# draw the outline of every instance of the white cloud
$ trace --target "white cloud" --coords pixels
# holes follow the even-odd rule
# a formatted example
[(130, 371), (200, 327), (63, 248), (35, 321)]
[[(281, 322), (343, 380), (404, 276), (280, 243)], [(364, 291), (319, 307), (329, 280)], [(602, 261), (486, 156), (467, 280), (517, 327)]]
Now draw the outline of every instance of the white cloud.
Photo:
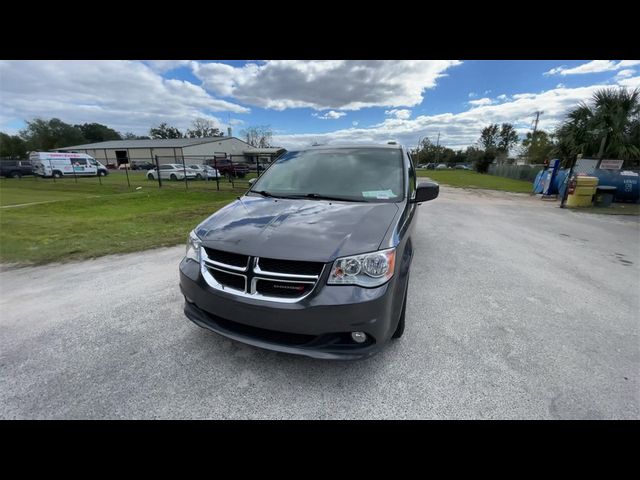
[(635, 76), (637, 77), (632, 77), (620, 79), (617, 81), (618, 85), (626, 87), (633, 89), (638, 88), (640, 88), (640, 76)]
[(575, 74), (582, 74), (597, 73), (616, 70), (640, 64), (640, 61), (636, 60), (624, 60), (619, 62), (608, 60), (593, 60), (576, 67), (570, 68), (563, 66), (556, 67), (544, 73), (544, 75), (561, 75), (563, 76)]
[(619, 68), (624, 68), (640, 65), (640, 60), (622, 60), (618, 65)]
[(188, 60), (149, 60), (144, 62), (155, 71), (159, 73), (165, 73), (169, 71), (174, 70), (181, 67), (189, 65), (191, 62)]
[(352, 124), (352, 126), (358, 126), (359, 124), (359, 122), (357, 121), (353, 121)]
[(309, 61), (277, 60), (260, 63), (250, 63), (240, 67), (234, 67), (227, 64), (192, 62), (193, 73), (203, 82), (204, 87), (218, 95), (235, 98), (246, 104), (278, 110), (307, 107), (319, 110), (329, 109), (352, 110), (375, 106), (387, 107), (413, 106), (422, 103), (424, 90), (435, 87), (437, 80), (445, 75), (447, 70), (462, 62), (451, 60), (425, 61), (361, 61), (351, 60)]
[(635, 70), (633, 69), (623, 69), (625, 70), (621, 70), (616, 74), (616, 78), (625, 78), (633, 76), (635, 74)]
[(165, 79), (143, 62), (131, 61), (0, 61), (0, 128), (7, 129), (8, 125), (20, 120), (30, 120), (35, 117), (51, 118), (57, 117), (68, 123), (100, 122), (120, 131), (132, 131), (139, 134), (147, 133), (152, 125), (165, 122), (186, 130), (195, 117), (206, 117), (222, 127), (223, 123), (210, 112), (222, 112), (245, 113), (250, 110), (243, 106), (213, 97), (200, 86), (183, 80)]
[[(441, 134), (440, 143), (454, 149), (464, 148), (475, 143), (480, 135), (481, 129), (488, 124), (508, 122), (513, 124), (517, 132), (522, 136), (531, 129), (531, 123), (535, 111), (540, 110), (545, 112), (540, 118), (539, 128), (548, 131), (553, 129), (564, 117), (568, 111), (582, 101), (588, 101), (596, 90), (607, 85), (593, 85), (587, 87), (554, 89), (538, 93), (524, 93), (513, 95), (508, 102), (479, 106), (457, 114), (449, 113), (427, 116), (420, 116), (410, 119), (387, 118), (383, 122), (368, 128), (349, 128), (321, 134), (295, 134), (274, 136), (274, 141), (278, 144), (290, 149), (299, 148), (310, 145), (312, 141), (327, 143), (354, 142), (353, 143), (383, 142), (394, 137), (401, 143), (408, 145), (415, 144), (418, 138), (428, 136), (434, 141), (439, 131)], [(637, 83), (640, 77), (635, 77)]]
[(502, 94), (497, 97), (498, 100), (503, 101), (507, 100), (508, 96), (506, 94)]
[(557, 89), (564, 88), (565, 88), (565, 84), (561, 83), (558, 83), (556, 86)]
[(407, 119), (411, 117), (412, 111), (408, 109), (393, 109), (391, 110), (387, 110), (385, 111), (385, 115), (391, 116), (395, 118), (402, 119)]
[(468, 96), (469, 98), (473, 98), (477, 97), (477, 93), (473, 92), (469, 92)]
[(494, 102), (489, 98), (485, 97), (476, 100), (472, 100), (468, 102), (470, 104), (476, 107), (481, 106), (490, 105)]
[(341, 117), (346, 116), (346, 112), (340, 112), (331, 110), (322, 115), (321, 115), (317, 113), (313, 113), (312, 116), (325, 120), (333, 120), (341, 118)]

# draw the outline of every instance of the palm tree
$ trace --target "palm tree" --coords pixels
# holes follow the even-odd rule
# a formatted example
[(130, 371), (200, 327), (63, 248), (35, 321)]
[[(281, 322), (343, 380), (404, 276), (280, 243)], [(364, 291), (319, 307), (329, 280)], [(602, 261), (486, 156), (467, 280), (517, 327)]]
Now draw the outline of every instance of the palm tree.
[(578, 154), (600, 158), (604, 157), (627, 160), (640, 158), (639, 126), (640, 120), (640, 89), (630, 91), (624, 88), (618, 89), (602, 89), (595, 92), (591, 104), (582, 103), (568, 113), (566, 121), (562, 124), (556, 132), (558, 143), (555, 150), (555, 154), (574, 156)]

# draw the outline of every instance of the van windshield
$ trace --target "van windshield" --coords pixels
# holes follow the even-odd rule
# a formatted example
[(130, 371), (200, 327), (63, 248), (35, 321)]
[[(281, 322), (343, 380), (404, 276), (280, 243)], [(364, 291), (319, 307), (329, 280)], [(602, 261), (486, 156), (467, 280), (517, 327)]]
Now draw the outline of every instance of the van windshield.
[(403, 198), (403, 174), (401, 150), (396, 148), (337, 148), (289, 152), (278, 159), (254, 184), (250, 191), (252, 193), (285, 198), (319, 198), (326, 197), (338, 200), (369, 202), (397, 202)]

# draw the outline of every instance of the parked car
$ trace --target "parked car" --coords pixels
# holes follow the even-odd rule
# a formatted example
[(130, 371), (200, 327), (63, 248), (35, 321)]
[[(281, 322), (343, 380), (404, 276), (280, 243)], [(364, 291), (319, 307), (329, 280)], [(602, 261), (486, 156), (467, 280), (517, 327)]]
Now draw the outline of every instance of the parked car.
[(23, 176), (29, 176), (34, 175), (32, 163), (28, 160), (18, 160), (4, 159), (0, 161), (0, 176), (9, 178), (20, 178)]
[(213, 180), (221, 176), (219, 172), (214, 168), (208, 165), (193, 164), (188, 167), (197, 172), (196, 175), (196, 179)]
[(53, 152), (31, 152), (29, 156), (33, 169), (34, 174), (38, 176), (60, 178), (64, 176), (105, 176), (109, 173), (106, 167), (89, 155), (81, 153)]
[(408, 285), (413, 249), (413, 235), (419, 203), (437, 198), (440, 186), (431, 182), (416, 184), (416, 173), (406, 150), (402, 146), (385, 144), (380, 146), (319, 146), (286, 153), (256, 180), (246, 193), (199, 224), (188, 236), (185, 256), (179, 265), (180, 287), (185, 299), (184, 313), (193, 323), (232, 339), (267, 349), (321, 358), (362, 358), (378, 352), (390, 339), (401, 337), (405, 328)]
[(435, 163), (427, 163), (426, 166), (426, 168), (431, 170), (435, 169), (436, 165)]
[(216, 159), (215, 166), (221, 175), (230, 179), (235, 177), (240, 178), (244, 178), (249, 172), (249, 168), (246, 163), (241, 163), (233, 162), (228, 159)]
[(131, 169), (134, 170), (150, 170), (155, 168), (154, 164), (150, 162), (133, 162), (132, 165)]
[(444, 170), (448, 168), (447, 164), (441, 163), (436, 166), (435, 165), (435, 170)]
[[(188, 167), (185, 168), (182, 164), (164, 164), (159, 166), (160, 170), (160, 179), (169, 179), (173, 181), (188, 179), (196, 179), (197, 172)], [(157, 180), (158, 176), (157, 168), (147, 171), (147, 180)]]
[(465, 165), (456, 165), (455, 164), (454, 169), (471, 170), (471, 168), (469, 166)]

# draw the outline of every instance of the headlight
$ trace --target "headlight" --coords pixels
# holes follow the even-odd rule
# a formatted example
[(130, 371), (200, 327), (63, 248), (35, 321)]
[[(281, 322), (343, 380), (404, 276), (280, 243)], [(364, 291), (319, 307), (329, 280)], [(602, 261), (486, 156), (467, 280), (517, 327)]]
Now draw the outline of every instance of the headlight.
[(200, 261), (200, 252), (201, 242), (193, 230), (189, 235), (187, 240), (186, 251), (186, 258), (191, 259), (199, 263)]
[(339, 258), (334, 263), (327, 283), (331, 285), (357, 285), (365, 287), (376, 287), (381, 285), (391, 279), (394, 273), (395, 259), (395, 248), (375, 252)]

